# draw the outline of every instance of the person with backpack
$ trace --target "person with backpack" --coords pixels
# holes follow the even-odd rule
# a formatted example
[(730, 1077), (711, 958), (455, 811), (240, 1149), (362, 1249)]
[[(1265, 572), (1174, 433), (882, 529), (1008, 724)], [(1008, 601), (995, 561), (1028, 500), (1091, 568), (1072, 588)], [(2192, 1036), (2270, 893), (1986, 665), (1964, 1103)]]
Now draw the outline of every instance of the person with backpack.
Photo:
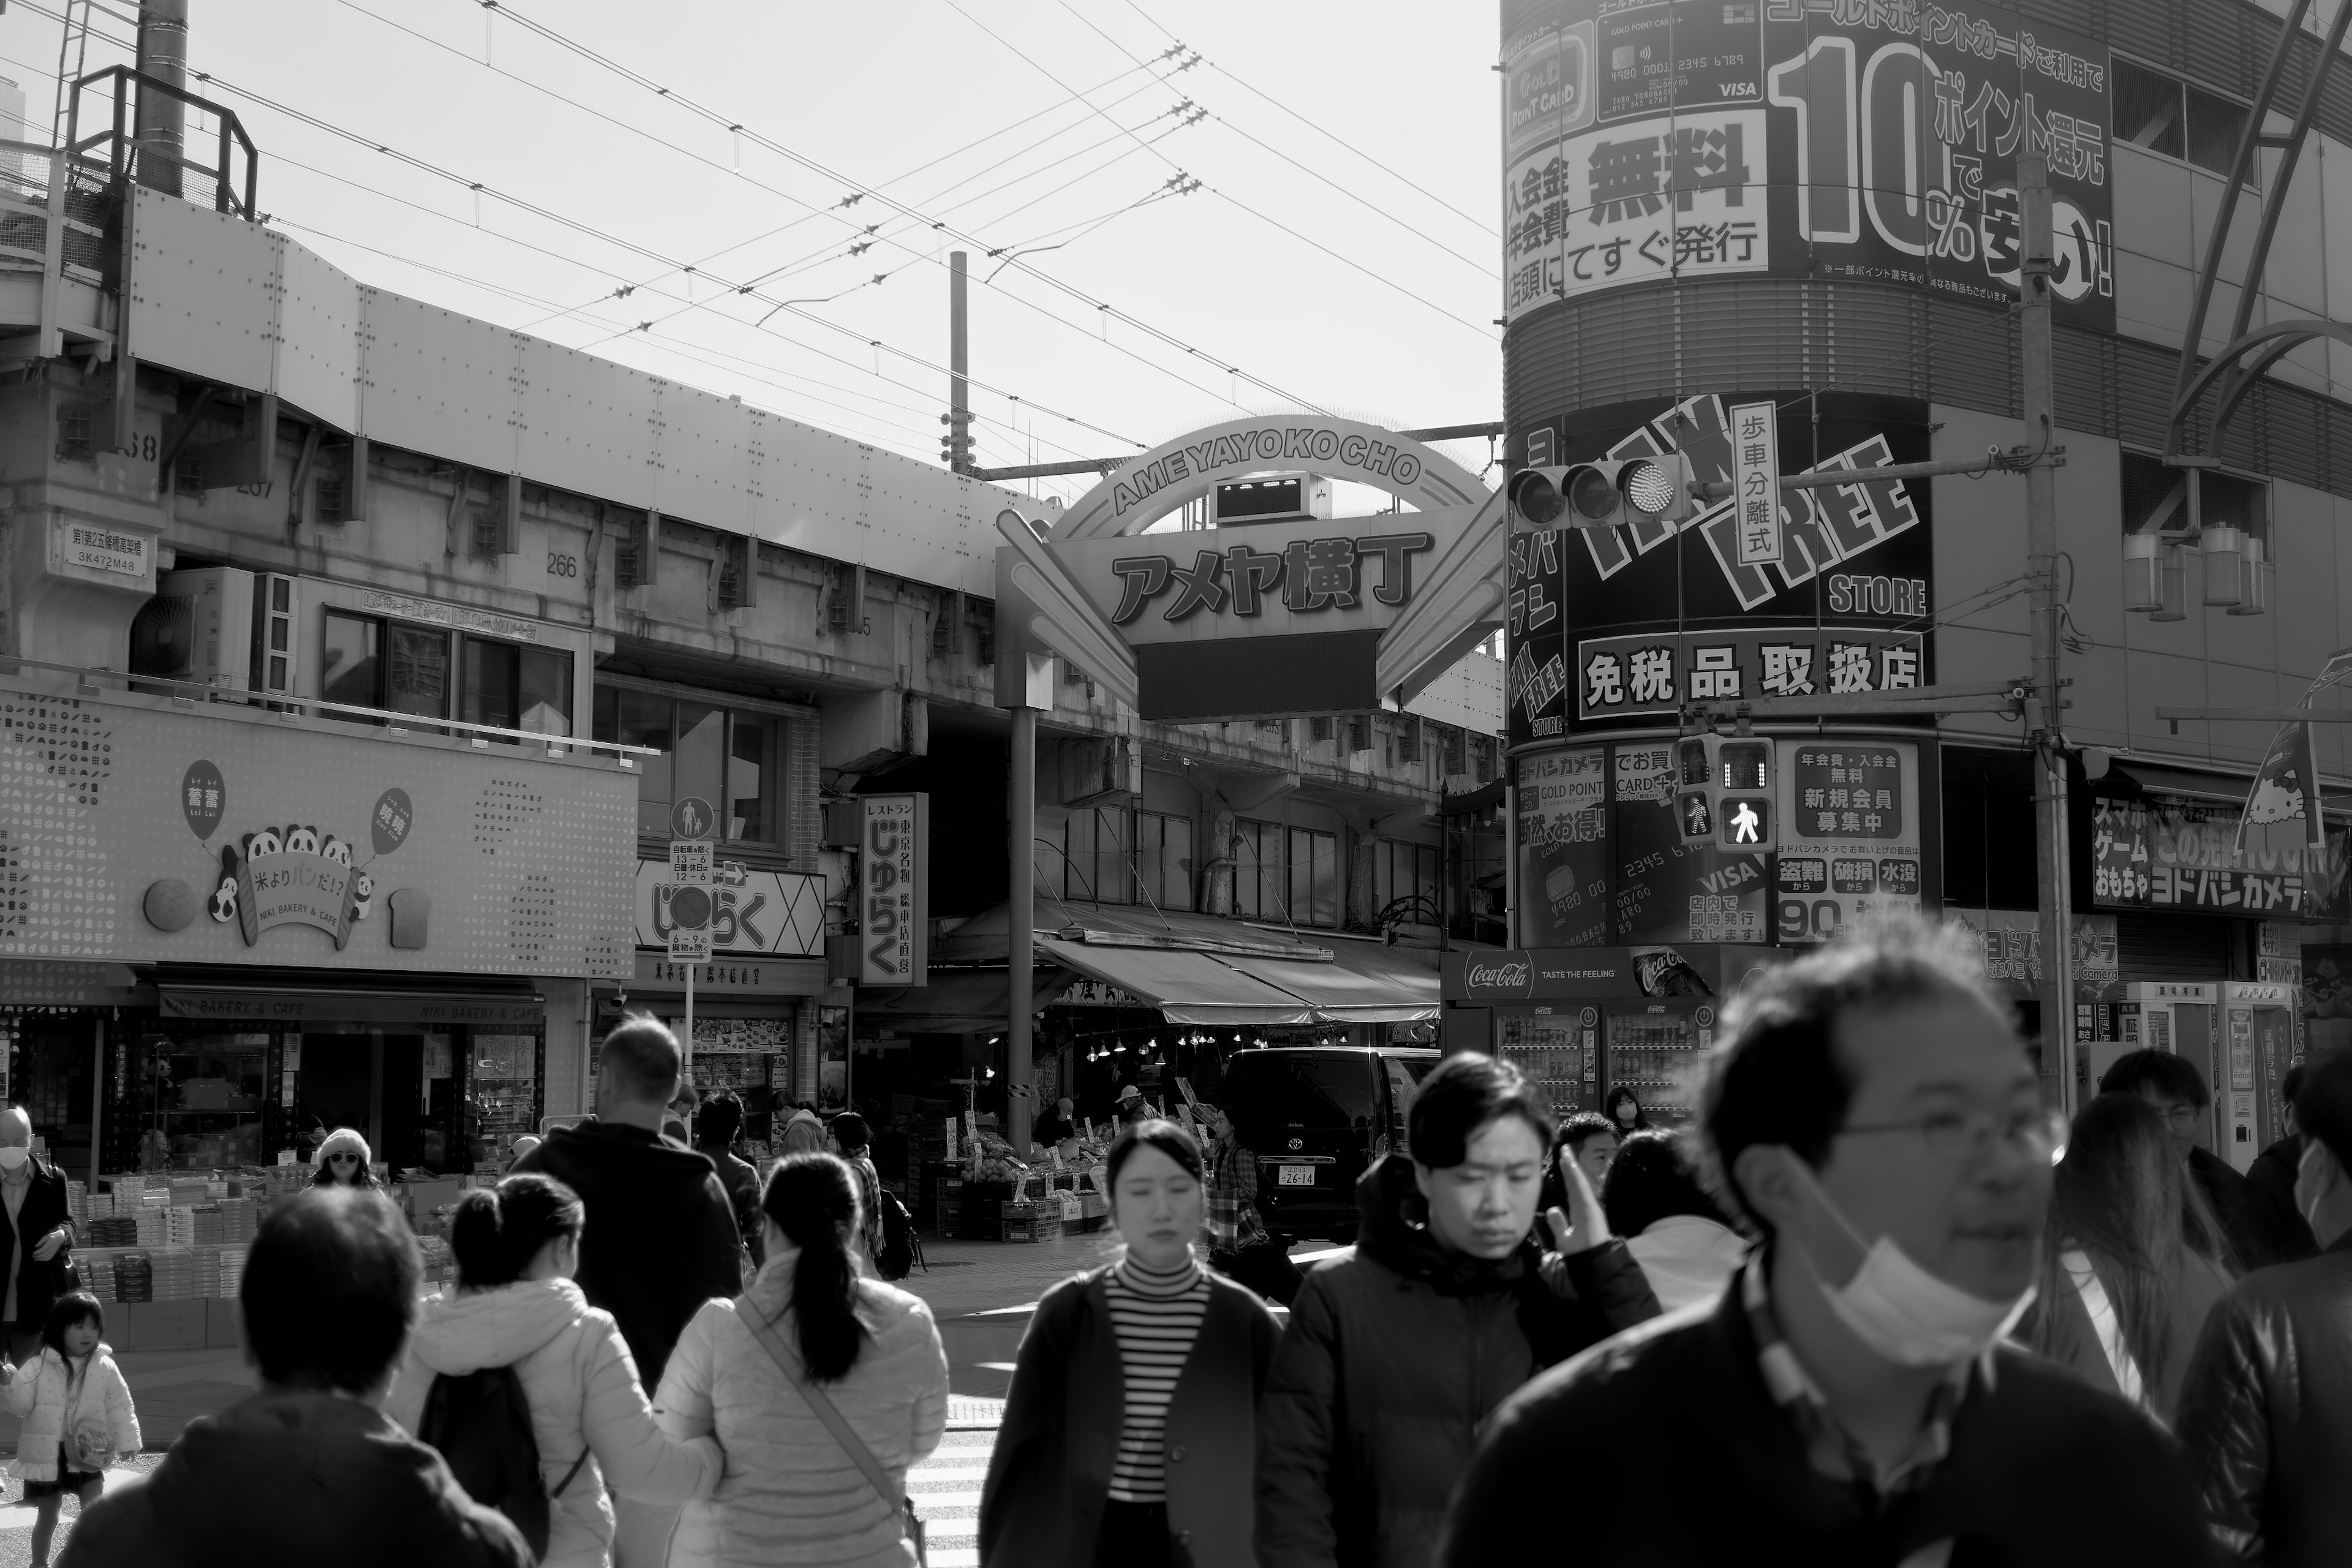
[(766, 1568), (820, 1562), (834, 1568), (911, 1568), (919, 1560), (905, 1489), (908, 1471), (939, 1447), (945, 1429), (949, 1367), (929, 1309), (920, 1299), (859, 1273), (855, 1241), (862, 1226), (856, 1178), (845, 1163), (827, 1153), (787, 1156), (771, 1173), (762, 1199), (765, 1263), (752, 1286), (737, 1300), (709, 1301), (686, 1328), (667, 1364), (656, 1404), (662, 1428), (677, 1439), (714, 1436), (727, 1457), (727, 1474), (708, 1500), (687, 1504), (670, 1547), (669, 1568)]
[(16, 1447), (24, 1500), (34, 1505), (36, 1515), (29, 1545), (33, 1568), (45, 1568), (65, 1495), (74, 1495), (85, 1510), (103, 1493), (104, 1474), (115, 1458), (138, 1454), (142, 1440), (130, 1390), (108, 1346), (102, 1343), (105, 1313), (94, 1295), (78, 1291), (59, 1297), (48, 1309), (41, 1331), (42, 1349), (37, 1358), (18, 1368), (0, 1363), (0, 1397), (25, 1422)]
[(830, 1129), (844, 1159), (850, 1166), (860, 1184), (860, 1211), (865, 1219), (859, 1240), (868, 1260), (877, 1260), (883, 1248), (882, 1220), (882, 1184), (870, 1157), (871, 1132), (865, 1116), (855, 1111), (843, 1111), (835, 1118)]
[(458, 1270), (456, 1295), (427, 1303), (408, 1346), (386, 1413), (443, 1455), (474, 1500), (507, 1514), (549, 1568), (602, 1568), (615, 1530), (607, 1491), (648, 1503), (674, 1507), (709, 1494), (724, 1468), (717, 1445), (707, 1438), (672, 1439), (657, 1427), (625, 1342), (611, 1314), (590, 1306), (573, 1279), (584, 1219), (581, 1199), (561, 1182), (528, 1173), (463, 1196), (451, 1221), (450, 1242)]
[(741, 1238), (755, 1271), (761, 1259), (759, 1174), (752, 1165), (734, 1153), (733, 1145), (743, 1123), (743, 1102), (730, 1091), (714, 1096), (702, 1106), (694, 1121), (697, 1151), (710, 1159), (732, 1204)]

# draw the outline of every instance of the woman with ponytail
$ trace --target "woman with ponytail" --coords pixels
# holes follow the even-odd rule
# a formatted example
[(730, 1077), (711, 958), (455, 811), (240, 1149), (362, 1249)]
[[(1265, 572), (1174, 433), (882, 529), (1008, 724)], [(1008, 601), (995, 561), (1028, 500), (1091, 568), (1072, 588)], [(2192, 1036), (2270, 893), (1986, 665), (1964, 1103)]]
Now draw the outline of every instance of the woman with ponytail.
[(818, 1563), (843, 1568), (911, 1568), (918, 1560), (902, 1510), (907, 1472), (939, 1446), (944, 1432), (948, 1383), (946, 1358), (930, 1311), (919, 1298), (858, 1272), (856, 1241), (864, 1224), (858, 1180), (846, 1163), (829, 1153), (790, 1154), (772, 1172), (761, 1201), (764, 1262), (750, 1289), (733, 1300), (710, 1300), (688, 1324), (667, 1363), (656, 1403), (663, 1429), (682, 1440), (714, 1436), (727, 1457), (726, 1476), (708, 1500), (687, 1506), (672, 1541), (668, 1568), (749, 1568)]
[[(548, 1540), (541, 1562), (562, 1568), (602, 1568), (611, 1549), (615, 1520), (607, 1493), (672, 1507), (709, 1494), (722, 1472), (722, 1456), (709, 1438), (672, 1438), (657, 1426), (625, 1342), (610, 1313), (590, 1306), (573, 1279), (583, 1221), (581, 1201), (569, 1186), (545, 1175), (526, 1173), (462, 1196), (448, 1237), (458, 1268), (456, 1291), (424, 1307), (385, 1408), (394, 1420), (422, 1437), (436, 1380), (511, 1367), (523, 1393), (547, 1500)], [(493, 1502), (514, 1516), (519, 1505)]]

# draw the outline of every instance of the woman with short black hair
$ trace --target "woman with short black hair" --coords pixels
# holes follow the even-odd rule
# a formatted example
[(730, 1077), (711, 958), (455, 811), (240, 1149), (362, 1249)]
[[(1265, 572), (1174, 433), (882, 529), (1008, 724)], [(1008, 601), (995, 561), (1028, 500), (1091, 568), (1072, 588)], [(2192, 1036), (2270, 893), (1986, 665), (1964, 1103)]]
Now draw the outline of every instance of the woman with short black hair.
[(1748, 1243), (1700, 1183), (1695, 1159), (1682, 1137), (1654, 1129), (1633, 1134), (1622, 1142), (1602, 1186), (1603, 1204), (1612, 1231), (1624, 1238), (1665, 1311), (1718, 1299), (1746, 1255)]
[(1659, 1310), (1639, 1267), (1610, 1230), (1586, 1175), (1571, 1160), (1563, 1171), (1570, 1208), (1545, 1215), (1555, 1250), (1547, 1250), (1532, 1233), (1554, 1124), (1539, 1091), (1507, 1060), (1468, 1052), (1447, 1058), (1423, 1080), (1408, 1114), (1408, 1153), (1390, 1153), (1367, 1171), (1356, 1187), (1361, 1220), (1357, 1245), (1316, 1267), (1295, 1300), (1260, 1419), (1256, 1492), (1256, 1543), (1274, 1562), (1389, 1567), (1433, 1560), (1449, 1496), (1485, 1418), (1531, 1375)]
[(1172, 1122), (1150, 1119), (1125, 1129), (1106, 1155), (1112, 1219), (1123, 1247), (1117, 1264), (1070, 1279), (1045, 1294), (1024, 1337), (981, 1501), (980, 1546), (983, 1568), (1164, 1568), (1176, 1563), (1248, 1568), (1255, 1563), (1250, 1507), (1256, 1414), (1280, 1333), (1270, 1311), (1254, 1292), (1199, 1266), (1191, 1247), (1203, 1217), (1202, 1157), (1192, 1135)]

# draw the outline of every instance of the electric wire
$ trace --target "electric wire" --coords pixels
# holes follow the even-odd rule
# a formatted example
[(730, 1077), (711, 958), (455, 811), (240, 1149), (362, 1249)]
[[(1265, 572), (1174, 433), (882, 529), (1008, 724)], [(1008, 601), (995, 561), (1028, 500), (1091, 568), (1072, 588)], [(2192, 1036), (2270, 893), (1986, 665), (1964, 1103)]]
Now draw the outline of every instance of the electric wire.
[[(1461, 325), (1490, 342), (1497, 337), (1490, 326), (1478, 324), (1331, 247), (1263, 213), (1223, 190), (1204, 183), (1202, 188), (1245, 214), (1317, 250), (1377, 283)], [(1071, 90), (1052, 71), (953, 0), (942, 2), (1066, 93)], [(1178, 166), (1163, 153), (1158, 154), (1173, 168)]]

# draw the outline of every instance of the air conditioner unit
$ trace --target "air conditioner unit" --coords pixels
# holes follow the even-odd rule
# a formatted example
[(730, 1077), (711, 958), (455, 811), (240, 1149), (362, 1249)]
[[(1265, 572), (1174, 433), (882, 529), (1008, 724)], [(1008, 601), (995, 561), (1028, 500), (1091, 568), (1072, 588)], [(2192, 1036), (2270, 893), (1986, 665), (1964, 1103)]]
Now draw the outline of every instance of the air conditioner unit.
[(135, 616), (131, 631), (130, 673), (237, 690), (248, 689), (252, 679), (256, 593), (255, 574), (223, 566), (161, 574), (158, 593)]
[(1329, 518), (1332, 514), (1332, 486), (1328, 478), (1302, 472), (1271, 474), (1216, 484), (1210, 498), (1209, 524), (1212, 528)]
[(249, 689), (277, 695), (294, 695), (299, 671), (297, 621), (299, 611), (298, 581), (289, 574), (263, 574), (256, 577), (249, 667)]

